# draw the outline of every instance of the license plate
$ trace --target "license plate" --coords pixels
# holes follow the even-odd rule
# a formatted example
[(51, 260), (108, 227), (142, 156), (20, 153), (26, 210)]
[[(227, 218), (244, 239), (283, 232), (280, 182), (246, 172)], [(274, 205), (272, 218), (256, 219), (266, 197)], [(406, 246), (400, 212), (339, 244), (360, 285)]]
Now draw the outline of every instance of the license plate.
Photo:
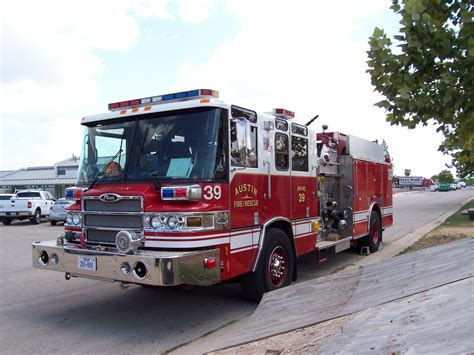
[(83, 270), (92, 271), (96, 271), (96, 257), (86, 256), (78, 256), (78, 269)]

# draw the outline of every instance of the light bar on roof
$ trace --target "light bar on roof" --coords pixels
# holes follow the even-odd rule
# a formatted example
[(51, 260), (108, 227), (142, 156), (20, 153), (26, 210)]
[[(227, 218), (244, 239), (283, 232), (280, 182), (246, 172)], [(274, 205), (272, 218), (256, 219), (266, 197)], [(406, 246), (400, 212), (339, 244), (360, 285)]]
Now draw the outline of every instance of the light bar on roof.
[(286, 119), (291, 119), (295, 117), (295, 113), (292, 111), (285, 109), (279, 108), (277, 108), (273, 110), (274, 115), (277, 117), (283, 118)]
[(124, 109), (150, 105), (188, 100), (204, 98), (218, 98), (219, 96), (218, 91), (207, 89), (198, 89), (194, 90), (186, 91), (181, 92), (154, 96), (131, 100), (123, 101), (122, 102), (110, 103), (107, 108), (111, 111), (120, 110)]

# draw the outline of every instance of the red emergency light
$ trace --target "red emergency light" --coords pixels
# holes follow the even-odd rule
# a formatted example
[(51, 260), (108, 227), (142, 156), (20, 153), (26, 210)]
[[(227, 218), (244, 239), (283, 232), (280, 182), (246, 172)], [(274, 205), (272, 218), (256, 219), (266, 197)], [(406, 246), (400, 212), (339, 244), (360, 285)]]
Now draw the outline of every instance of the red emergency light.
[(173, 102), (191, 100), (203, 98), (219, 98), (219, 92), (214, 90), (206, 89), (197, 89), (193, 90), (168, 94), (142, 98), (138, 99), (128, 100), (109, 104), (108, 109), (112, 111), (126, 108), (130, 108)]
[(295, 117), (295, 113), (292, 111), (285, 109), (281, 108), (277, 108), (273, 110), (274, 115), (277, 117), (278, 117), (286, 119), (291, 119)]

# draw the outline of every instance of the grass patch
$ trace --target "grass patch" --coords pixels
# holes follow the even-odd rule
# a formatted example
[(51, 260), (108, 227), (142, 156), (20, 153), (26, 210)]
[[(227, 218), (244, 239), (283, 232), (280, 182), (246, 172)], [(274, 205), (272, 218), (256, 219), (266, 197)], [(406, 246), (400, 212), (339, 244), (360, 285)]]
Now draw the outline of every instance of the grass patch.
[(463, 216), (462, 212), (470, 208), (474, 208), (474, 200), (471, 200), (452, 215), (446, 219), (444, 223), (443, 223), (421, 238), (411, 246), (402, 251), (399, 255), (401, 255), (423, 249), (430, 247), (444, 244), (461, 239), (474, 236), (474, 221), (470, 221), (468, 214)]

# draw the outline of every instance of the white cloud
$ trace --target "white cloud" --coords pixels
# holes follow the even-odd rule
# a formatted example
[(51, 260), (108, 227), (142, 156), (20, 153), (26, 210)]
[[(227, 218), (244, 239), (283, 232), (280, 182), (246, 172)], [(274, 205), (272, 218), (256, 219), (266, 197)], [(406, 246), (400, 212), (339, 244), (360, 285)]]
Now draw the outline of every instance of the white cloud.
[[(440, 171), (448, 159), (435, 152), (441, 138), (428, 129), (410, 130), (390, 127), (384, 120), (382, 111), (372, 106), (379, 99), (372, 91), (366, 69), (367, 38), (375, 25), (384, 26), (374, 20), (390, 6), (390, 1), (370, 0), (335, 2), (302, 0), (293, 2), (278, 0), (227, 0), (224, 7), (240, 21), (240, 30), (232, 40), (224, 43), (202, 63), (190, 62), (179, 68), (175, 87), (169, 91), (198, 87), (217, 88), (225, 100), (264, 111), (280, 106), (296, 110), (298, 121), (305, 122), (317, 114), (321, 115), (314, 128), (326, 122), (330, 128), (372, 139), (385, 138), (395, 159), (396, 169), (411, 168), (414, 174), (426, 175)], [(99, 54), (104, 51), (129, 51), (143, 34), (138, 19), (203, 23), (216, 8), (219, 0), (137, 0), (112, 0), (69, 2), (58, 0), (39, 1), (13, 1), (1, 3), (1, 64), (0, 169), (53, 163), (79, 151), (81, 131), (78, 121), (81, 115), (103, 111), (102, 104), (97, 103), (98, 83), (107, 64)]]
[(99, 1), (85, 0), (73, 2), (60, 0), (18, 1), (3, 2), (1, 10), (1, 78), (0, 95), (2, 99), (0, 140), (1, 154), (0, 169), (25, 166), (49, 164), (79, 150), (81, 131), (78, 124), (81, 115), (88, 114), (91, 109), (103, 110), (97, 105), (98, 83), (106, 65), (99, 53), (103, 51), (126, 51), (131, 49), (141, 34), (137, 19), (170, 20), (180, 18), (184, 21), (195, 23), (206, 19), (208, 13), (216, 3), (212, 0), (198, 2), (162, 0), (103, 0)]
[(214, 8), (218, 0), (198, 0), (200, 1), (192, 0), (182, 0), (178, 2), (179, 6), (179, 12), (180, 16), (184, 21), (194, 23), (199, 23), (207, 19), (212, 8)]
[[(335, 2), (303, 1), (292, 2), (279, 1), (228, 0), (226, 8), (239, 18), (241, 30), (232, 41), (224, 43), (203, 63), (187, 63), (180, 68), (180, 76), (176, 84), (175, 90), (196, 87), (207, 87), (218, 90), (226, 101), (265, 112), (279, 106), (296, 111), (297, 121), (304, 123), (316, 115), (321, 116), (312, 127), (319, 130), (322, 123), (328, 124), (331, 130), (357, 135), (369, 139), (386, 139), (396, 163), (396, 170), (411, 167), (413, 173), (428, 176), (441, 170), (448, 159), (436, 151), (441, 139), (432, 129), (421, 129), (412, 132), (404, 128), (393, 128), (385, 121), (383, 112), (372, 105), (379, 100), (371, 86), (366, 63), (367, 40), (376, 25), (383, 26), (375, 21), (390, 5), (390, 1), (370, 0)], [(422, 141), (423, 149), (415, 150), (414, 146), (420, 146)]]

